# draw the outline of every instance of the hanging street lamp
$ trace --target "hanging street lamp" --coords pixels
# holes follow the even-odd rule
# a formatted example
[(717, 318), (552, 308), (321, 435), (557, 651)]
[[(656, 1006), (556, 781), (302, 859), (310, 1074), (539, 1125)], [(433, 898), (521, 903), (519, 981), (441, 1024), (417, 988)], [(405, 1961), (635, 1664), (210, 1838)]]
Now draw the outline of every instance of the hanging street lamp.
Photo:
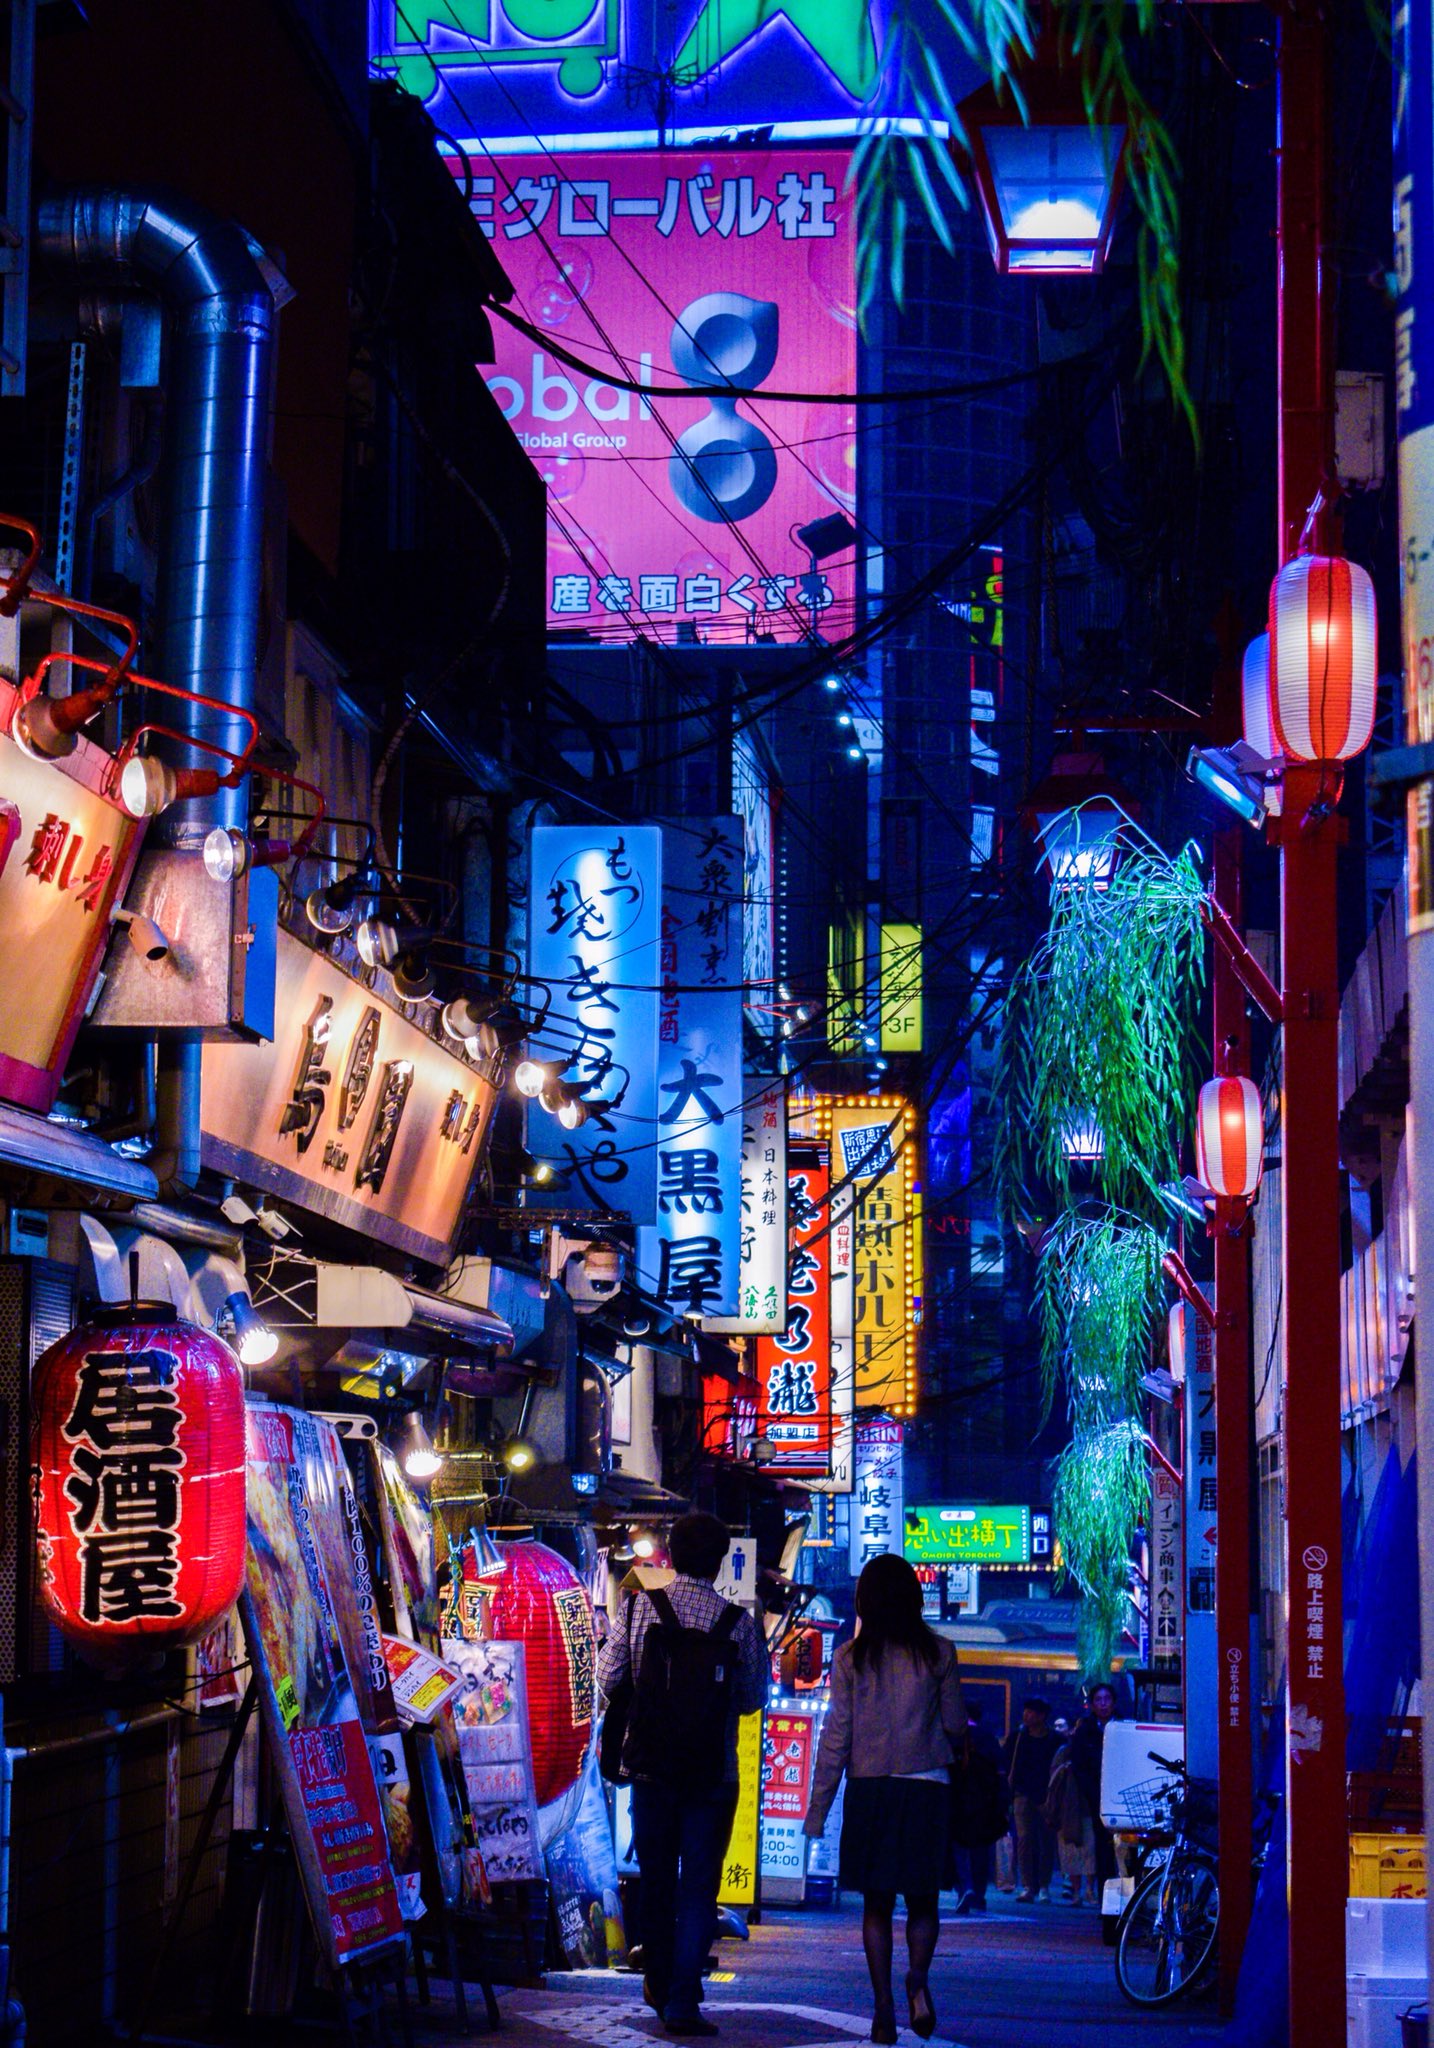
[(1076, 63), (1052, 36), (1044, 36), (1017, 73), (1022, 108), (1011, 91), (988, 82), (959, 104), (964, 136), (953, 145), (957, 161), (977, 193), (993, 258), (999, 275), (1097, 276), (1105, 266), (1124, 177), (1127, 131), (1123, 124), (1093, 125), (1086, 111)]

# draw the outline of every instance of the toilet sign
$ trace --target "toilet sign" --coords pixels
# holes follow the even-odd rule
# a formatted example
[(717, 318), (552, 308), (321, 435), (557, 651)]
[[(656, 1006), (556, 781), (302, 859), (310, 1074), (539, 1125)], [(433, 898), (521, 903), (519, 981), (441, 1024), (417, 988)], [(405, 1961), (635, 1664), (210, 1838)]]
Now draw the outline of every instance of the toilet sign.
[(755, 1539), (748, 1537), (738, 1537), (733, 1540), (715, 1581), (715, 1589), (726, 1600), (740, 1605), (751, 1606), (756, 1604), (756, 1578), (757, 1564)]

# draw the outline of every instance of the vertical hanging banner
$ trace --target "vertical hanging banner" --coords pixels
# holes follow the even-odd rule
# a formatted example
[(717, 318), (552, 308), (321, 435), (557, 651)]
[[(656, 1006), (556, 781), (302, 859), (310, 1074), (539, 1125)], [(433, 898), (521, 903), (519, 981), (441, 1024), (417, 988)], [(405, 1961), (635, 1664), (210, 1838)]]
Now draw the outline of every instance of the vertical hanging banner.
[(1213, 1332), (1191, 1307), (1184, 1305), (1186, 1362), (1184, 1474), (1185, 1546), (1184, 1656), (1186, 1755), (1191, 1772), (1215, 1777), (1217, 1765), (1219, 1698), (1218, 1651), (1215, 1608), (1215, 1570), (1217, 1535), (1217, 1482)]
[(659, 1107), (657, 1064), (662, 835), (656, 826), (538, 826), (531, 835), (529, 972), (552, 990), (552, 1006), (543, 1032), (534, 1035), (542, 1057), (568, 1063), (562, 1079), (585, 1090), (588, 1120), (570, 1131), (536, 1102), (528, 1115), (528, 1150), (560, 1178), (554, 1188), (529, 1190), (532, 1207), (592, 1205), (649, 1225), (656, 1219), (656, 1153)]
[[(1393, 274), (1397, 292), (1394, 321), (1394, 401), (1398, 448), (1399, 526), (1405, 690), (1405, 741), (1412, 746), (1434, 743), (1434, 292), (1434, 25), (1427, 7), (1408, 0), (1392, 9), (1395, 76)], [(1434, 785), (1426, 779), (1415, 784), (1407, 796), (1409, 934), (1434, 929)]]
[(740, 1248), (738, 1280), (739, 1308), (735, 1316), (703, 1317), (703, 1327), (714, 1334), (762, 1334), (785, 1329), (787, 1313), (786, 1081), (746, 1075), (743, 1082)]
[(885, 1419), (858, 1421), (855, 1428), (855, 1481), (851, 1507), (850, 1568), (854, 1578), (872, 1557), (889, 1552), (902, 1555), (904, 1540), (904, 1432), (902, 1423)]
[(819, 1128), (831, 1139), (832, 1181), (853, 1186), (857, 1200), (855, 1235), (855, 1407), (882, 1407), (901, 1415), (913, 1412), (916, 1396), (915, 1301), (920, 1261), (915, 1241), (920, 1222), (915, 1178), (914, 1117), (909, 1103), (894, 1097), (823, 1098), (818, 1107)]
[(1157, 1464), (1152, 1476), (1149, 1582), (1149, 1595), (1152, 1668), (1157, 1677), (1175, 1681), (1180, 1674), (1183, 1643), (1184, 1599), (1183, 1576), (1183, 1503), (1181, 1486), (1174, 1474)]
[(737, 1315), (742, 1228), (743, 1101), (742, 1040), (742, 944), (743, 836), (739, 817), (663, 821), (659, 1015), (657, 1055), (656, 1222), (638, 1233), (639, 1270), (643, 1288), (676, 1316)]
[(851, 1494), (854, 1480), (855, 1370), (855, 1197), (852, 1188), (835, 1190), (830, 1201), (831, 1281), (831, 1363), (832, 1451), (830, 1479), (812, 1482), (816, 1490), (838, 1494)]
[(827, 1206), (829, 1178), (825, 1150), (793, 1149), (788, 1163), (789, 1257), (787, 1288), (789, 1310), (786, 1328), (779, 1334), (760, 1336), (756, 1346), (757, 1374), (761, 1390), (757, 1429), (777, 1452), (766, 1469), (773, 1474), (821, 1477), (831, 1472), (832, 1425), (830, 1321), (831, 1303), (831, 1239)]
[(919, 1052), (922, 1048), (922, 927), (906, 923), (883, 923), (880, 930), (881, 962), (881, 1049), (885, 1052)]

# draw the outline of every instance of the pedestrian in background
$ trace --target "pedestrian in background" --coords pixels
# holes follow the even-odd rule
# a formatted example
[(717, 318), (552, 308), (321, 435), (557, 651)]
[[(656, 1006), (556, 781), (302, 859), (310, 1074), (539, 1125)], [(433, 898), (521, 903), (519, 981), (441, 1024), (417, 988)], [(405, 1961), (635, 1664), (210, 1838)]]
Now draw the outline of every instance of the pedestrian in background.
[(1085, 1804), (1093, 1822), (1095, 1885), (1097, 1900), (1102, 1896), (1106, 1881), (1117, 1874), (1113, 1837), (1101, 1818), (1100, 1784), (1105, 1729), (1115, 1716), (1116, 1704), (1114, 1688), (1101, 1681), (1090, 1688), (1087, 1695), (1088, 1710), (1077, 1723), (1071, 1738), (1072, 1763)]
[[(995, 1824), (988, 1838), (954, 1843), (952, 1877), (959, 1896), (954, 1914), (962, 1917), (986, 1912), (993, 1850), (1006, 1830), (1000, 1825), (1000, 1815), (1009, 1798), (1001, 1755), (1001, 1746), (994, 1733), (983, 1724), (981, 1702), (971, 1697), (967, 1707), (968, 1725), (965, 1738), (965, 1759), (957, 1758), (958, 1768), (987, 1781), (995, 1788)], [(986, 1831), (977, 1829), (978, 1836)]]
[(1011, 1791), (1021, 1885), (1018, 1901), (1049, 1903), (1056, 1840), (1045, 1819), (1044, 1810), (1053, 1763), (1061, 1742), (1049, 1725), (1049, 1704), (1044, 1698), (1033, 1696), (1023, 1701), (1021, 1725), (1007, 1741), (1003, 1758)]
[(622, 1778), (632, 1781), (632, 1836), (639, 1869), (645, 2000), (662, 2015), (668, 2035), (714, 2036), (719, 2028), (701, 2015), (702, 1968), (715, 1932), (721, 1871), (738, 1794), (737, 1729), (739, 1717), (764, 1705), (770, 1681), (767, 1654), (752, 1616), (717, 1594), (713, 1583), (729, 1548), (729, 1532), (715, 1516), (690, 1512), (671, 1525), (669, 1552), (675, 1576), (668, 1587), (632, 1593), (602, 1652), (597, 1677), (606, 1700), (628, 1700), (621, 1756)]
[(893, 1916), (898, 1892), (905, 1898), (909, 1969), (905, 1979), (911, 2028), (923, 2039), (933, 2034), (937, 2020), (927, 1980), (939, 1933), (938, 1902), (948, 1862), (949, 1788), (951, 1760), (967, 1729), (954, 1647), (932, 1631), (923, 1618), (921, 1585), (911, 1564), (889, 1552), (867, 1562), (856, 1587), (857, 1635), (838, 1650), (832, 1666), (831, 1701), (819, 1750), (804, 1833), (820, 1838), (841, 1778), (847, 1778), (839, 1856), (839, 1883), (863, 1894), (863, 1942), (875, 2000), (870, 2040), (890, 2044), (897, 2040), (893, 1984)]

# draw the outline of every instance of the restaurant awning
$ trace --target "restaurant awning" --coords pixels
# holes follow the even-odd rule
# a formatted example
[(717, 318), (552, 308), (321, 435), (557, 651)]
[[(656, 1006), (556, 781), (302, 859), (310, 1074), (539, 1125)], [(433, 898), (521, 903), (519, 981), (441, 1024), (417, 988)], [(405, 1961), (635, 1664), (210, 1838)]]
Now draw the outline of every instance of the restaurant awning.
[(320, 1370), (329, 1365), (343, 1372), (361, 1371), (366, 1349), (376, 1365), (384, 1351), (422, 1358), (477, 1352), (511, 1357), (515, 1332), (504, 1318), (485, 1308), (410, 1285), (381, 1267), (317, 1260), (280, 1249), (249, 1261), (247, 1275), (256, 1312), (280, 1338), (283, 1362)]

